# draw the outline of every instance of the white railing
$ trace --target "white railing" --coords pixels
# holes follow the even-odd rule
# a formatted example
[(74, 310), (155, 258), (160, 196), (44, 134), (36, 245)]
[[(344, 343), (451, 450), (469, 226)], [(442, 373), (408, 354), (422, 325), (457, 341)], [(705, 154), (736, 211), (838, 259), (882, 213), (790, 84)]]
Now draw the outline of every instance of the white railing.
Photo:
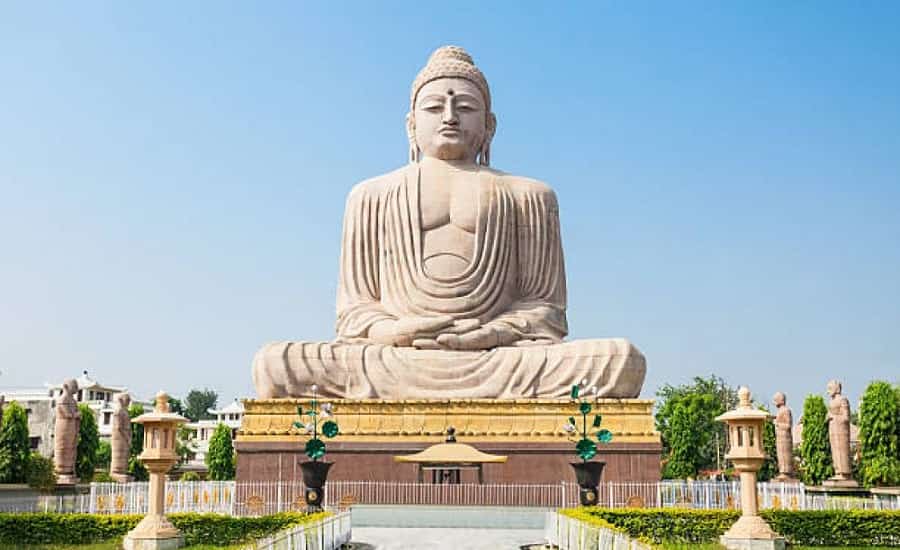
[(532, 506), (552, 508), (568, 507), (577, 505), (578, 495), (578, 486), (573, 483), (543, 484), (451, 484), (405, 483), (374, 481), (329, 481), (326, 487), (326, 504), (332, 507), (339, 507), (354, 504), (448, 505), (511, 506)]
[(340, 548), (344, 544), (350, 543), (352, 534), (351, 521), (351, 515), (348, 511), (329, 516), (318, 521), (300, 525), (287, 529), (267, 538), (259, 540), (246, 547), (247, 550), (334, 550)]
[[(457, 484), (405, 483), (373, 481), (331, 481), (326, 485), (325, 506), (334, 509), (345, 508), (353, 504), (528, 506), (555, 508), (578, 506), (578, 486), (570, 481), (554, 484)], [(259, 516), (281, 512), (306, 510), (303, 482), (269, 482), (167, 482), (166, 507), (167, 512), (214, 513), (239, 516)], [(605, 507), (724, 509), (736, 509), (741, 501), (739, 483), (718, 481), (662, 481), (658, 482), (602, 482), (598, 488), (598, 505)], [(40, 512), (118, 514), (145, 514), (148, 506), (148, 484), (144, 482), (127, 483), (92, 483), (89, 494), (57, 496), (34, 496), (0, 499), (0, 512)], [(800, 510), (855, 509), (900, 510), (900, 495), (882, 495), (875, 497), (838, 497), (809, 492), (803, 484), (758, 483), (760, 509)]]
[[(235, 481), (208, 481), (186, 482), (166, 482), (165, 509), (169, 513), (186, 512), (232, 514), (235, 507), (236, 485)], [(133, 482), (128, 484), (110, 483), (91, 483), (89, 512), (99, 514), (145, 514), (148, 508), (149, 482)]]
[(90, 513), (90, 497), (86, 494), (76, 494), (74, 495), (40, 495), (20, 497), (0, 500), (0, 513)]
[(545, 537), (548, 543), (556, 546), (561, 550), (650, 550), (651, 546), (631, 538), (627, 535), (611, 529), (594, 525), (554, 512), (547, 512), (545, 522)]

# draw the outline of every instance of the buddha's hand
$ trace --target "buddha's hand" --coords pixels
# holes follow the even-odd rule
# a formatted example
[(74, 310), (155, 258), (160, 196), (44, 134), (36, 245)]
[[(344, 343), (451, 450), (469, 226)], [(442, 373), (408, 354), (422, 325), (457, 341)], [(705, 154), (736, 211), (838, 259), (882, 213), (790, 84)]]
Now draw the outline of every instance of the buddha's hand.
[(513, 328), (502, 323), (485, 325), (460, 334), (450, 333), (445, 333), (438, 336), (436, 341), (439, 346), (445, 349), (470, 351), (491, 349), (504, 346), (509, 346), (520, 340), (521, 336), (519, 332)]
[(454, 325), (454, 319), (449, 316), (411, 316), (394, 320), (388, 319), (378, 321), (370, 327), (368, 333), (369, 339), (382, 344), (401, 347), (408, 347), (412, 345), (414, 340), (432, 339), (438, 334)]

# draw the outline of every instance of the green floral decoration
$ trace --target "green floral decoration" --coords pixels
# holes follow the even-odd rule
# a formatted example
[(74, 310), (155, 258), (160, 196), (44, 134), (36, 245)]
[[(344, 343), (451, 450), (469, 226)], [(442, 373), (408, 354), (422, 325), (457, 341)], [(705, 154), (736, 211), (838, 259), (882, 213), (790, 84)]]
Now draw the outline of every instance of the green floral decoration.
[[(333, 438), (339, 434), (339, 426), (335, 420), (330, 419), (333, 415), (333, 407), (331, 403), (319, 403), (317, 392), (317, 385), (311, 387), (313, 397), (306, 410), (301, 406), (297, 406), (297, 413), (301, 420), (293, 422), (293, 427), (312, 436), (306, 443), (304, 451), (307, 456), (314, 461), (321, 459), (326, 454), (326, 445), (319, 437), (319, 433), (328, 438)], [(322, 422), (320, 430), (319, 423), (321, 419), (329, 419)]]
[[(597, 443), (588, 436), (588, 417), (594, 408), (581, 387), (587, 384), (584, 380), (581, 385), (573, 385), (570, 394), (571, 399), (578, 403), (578, 410), (582, 417), (580, 434), (575, 417), (569, 417), (567, 422), (563, 427), (565, 432), (574, 436), (580, 436), (576, 443), (575, 449), (577, 456), (586, 462), (593, 458), (597, 453)], [(599, 443), (604, 444), (610, 443), (613, 438), (612, 433), (606, 429), (600, 429), (602, 422), (602, 415), (595, 414), (590, 426), (591, 430), (597, 430), (594, 435)], [(593, 387), (589, 389), (596, 397), (597, 389)]]

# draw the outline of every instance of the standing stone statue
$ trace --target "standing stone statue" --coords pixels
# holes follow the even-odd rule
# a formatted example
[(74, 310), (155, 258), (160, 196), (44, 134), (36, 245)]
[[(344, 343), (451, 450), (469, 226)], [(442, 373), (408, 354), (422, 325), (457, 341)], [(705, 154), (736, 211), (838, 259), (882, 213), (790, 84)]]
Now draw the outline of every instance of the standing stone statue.
[(850, 457), (850, 407), (848, 399), (842, 395), (842, 384), (836, 380), (831, 380), (827, 386), (827, 391), (831, 398), (828, 408), (827, 418), (834, 471), (835, 475), (826, 482), (826, 484), (846, 486), (857, 486), (852, 477), (852, 469)]
[(55, 420), (54, 463), (59, 485), (75, 485), (78, 481), (75, 472), (75, 464), (77, 456), (77, 444), (80, 427), (81, 416), (74, 396), (77, 391), (77, 382), (73, 379), (68, 379), (63, 382), (62, 393), (57, 402)]
[(115, 396), (116, 403), (112, 421), (111, 448), (111, 459), (110, 474), (113, 479), (121, 483), (125, 483), (132, 480), (128, 473), (128, 465), (130, 456), (132, 433), (132, 424), (128, 411), (131, 401), (130, 395), (126, 393), (120, 393)]
[(409, 142), (409, 163), (392, 172), (363, 181), (352, 189), (346, 201), (337, 296), (336, 340), (332, 342), (279, 342), (264, 346), (254, 358), (253, 377), (259, 398), (301, 396), (315, 383), (321, 396), (335, 398), (565, 398), (578, 381), (598, 388), (598, 397), (638, 397), (646, 373), (645, 357), (625, 338), (566, 341), (566, 286), (557, 197), (547, 183), (490, 169), (490, 147), (497, 123), (486, 78), (463, 48), (448, 46), (437, 49), (412, 83), (406, 126)]
[(5, 395), (0, 395), (0, 426), (2, 426), (3, 412), (4, 412), (5, 402), (6, 398)]
[(774, 421), (776, 440), (777, 460), (778, 464), (779, 474), (775, 479), (779, 481), (794, 481), (793, 451), (793, 441), (792, 430), (793, 426), (792, 411), (786, 404), (786, 396), (781, 392), (777, 392), (773, 398), (777, 411)]

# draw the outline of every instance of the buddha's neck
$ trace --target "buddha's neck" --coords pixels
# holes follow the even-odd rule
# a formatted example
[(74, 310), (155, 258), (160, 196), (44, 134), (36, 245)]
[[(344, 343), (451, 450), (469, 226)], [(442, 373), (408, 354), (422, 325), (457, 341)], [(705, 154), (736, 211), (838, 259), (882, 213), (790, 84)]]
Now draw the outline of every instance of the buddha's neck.
[(474, 162), (470, 160), (446, 160), (430, 157), (425, 157), (419, 161), (423, 167), (441, 170), (454, 171), (464, 171), (477, 170), (478, 168)]

